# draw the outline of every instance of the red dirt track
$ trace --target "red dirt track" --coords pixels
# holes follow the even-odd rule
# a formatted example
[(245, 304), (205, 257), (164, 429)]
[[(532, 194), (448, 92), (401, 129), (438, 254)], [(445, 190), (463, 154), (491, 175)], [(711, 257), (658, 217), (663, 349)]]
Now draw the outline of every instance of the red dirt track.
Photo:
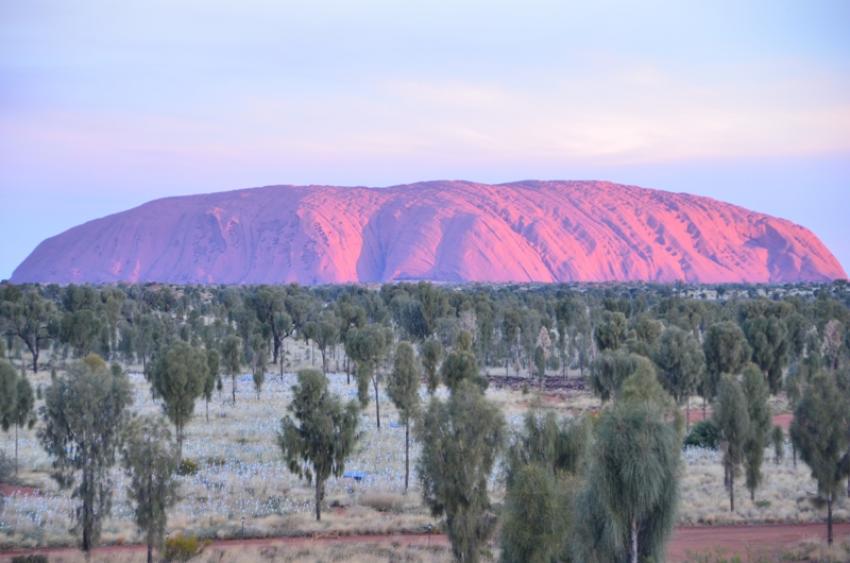
[[(826, 524), (813, 524), (792, 524), (687, 527), (676, 528), (668, 547), (668, 560), (672, 563), (685, 561), (690, 553), (720, 552), (727, 556), (735, 554), (748, 554), (775, 555), (803, 539), (826, 539)], [(209, 547), (227, 550), (242, 547), (289, 546), (303, 548), (313, 545), (348, 544), (358, 543), (369, 544), (412, 545), (447, 545), (447, 537), (441, 534), (409, 534), (283, 537), (236, 540), (219, 540), (212, 543)], [(0, 561), (7, 561), (16, 555), (29, 554), (68, 555), (77, 551), (73, 548), (46, 548), (30, 550), (17, 550), (0, 552)], [(94, 552), (99, 555), (145, 550), (143, 545), (121, 545), (100, 547)], [(836, 541), (850, 537), (850, 523), (836, 523), (834, 527)]]

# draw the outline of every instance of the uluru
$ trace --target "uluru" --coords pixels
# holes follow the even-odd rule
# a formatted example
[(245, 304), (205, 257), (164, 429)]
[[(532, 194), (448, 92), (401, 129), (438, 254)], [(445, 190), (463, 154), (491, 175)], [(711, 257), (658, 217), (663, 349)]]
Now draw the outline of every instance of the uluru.
[(439, 282), (578, 282), (631, 281), (715, 283), (778, 283), (843, 279), (847, 275), (831, 252), (811, 231), (792, 222), (705, 197), (597, 181), (524, 181), (501, 184), (487, 184), (462, 181), (433, 181), (384, 188), (283, 185), (160, 199), (71, 228), (42, 242), (14, 271), (11, 282), (74, 283), (150, 282), (217, 284), (299, 283), (304, 284), (384, 282), (402, 280), (429, 280)]

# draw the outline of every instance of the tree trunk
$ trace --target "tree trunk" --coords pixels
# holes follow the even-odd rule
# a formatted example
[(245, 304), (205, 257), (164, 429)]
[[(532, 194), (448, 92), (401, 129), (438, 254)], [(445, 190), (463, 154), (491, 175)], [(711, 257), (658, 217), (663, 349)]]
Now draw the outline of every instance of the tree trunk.
[(93, 487), (92, 479), (90, 475), (90, 469), (86, 468), (83, 472), (83, 482), (81, 483), (83, 507), (82, 537), (81, 548), (86, 555), (86, 559), (89, 559), (92, 546), (92, 530), (93, 526), (91, 513), (94, 500), (92, 487)]
[(32, 366), (33, 374), (37, 373), (38, 367), (38, 361), (40, 353), (39, 346), (36, 339), (36, 343), (33, 351), (32, 352), (33, 359), (32, 362)]
[(376, 375), (373, 379), (373, 383), (375, 394), (376, 416), (376, 420), (377, 428), (379, 431), (381, 427), (380, 418), (379, 394), (378, 381)]
[(15, 427), (15, 476), (19, 475), (18, 474), (18, 428), (19, 426), (16, 422)]
[(633, 517), (631, 521), (630, 538), (630, 559), (631, 563), (638, 563), (638, 545), (637, 522)]
[(279, 358), (280, 346), (280, 339), (277, 334), (273, 334), (273, 363), (277, 363)]
[(729, 479), (730, 501), (730, 512), (734, 512), (734, 470), (730, 468), (729, 475)]
[(405, 485), (404, 489), (406, 495), (408, 491), (409, 481), (409, 419), (405, 423)]
[(209, 422), (209, 399), (207, 399), (205, 400), (206, 410), (206, 422)]
[(689, 432), (690, 426), (690, 413), (689, 400), (689, 396), (686, 400), (686, 432)]
[(149, 508), (149, 527), (147, 535), (147, 563), (153, 563), (152, 553), (153, 539), (153, 505), (151, 501), (153, 492), (152, 476), (153, 472), (151, 467), (149, 467), (148, 472), (147, 495), (149, 500), (148, 504)]
[(315, 509), (316, 521), (320, 521), (321, 517), (321, 484), (320, 480), (316, 477), (315, 492)]
[(236, 402), (236, 374), (231, 374), (232, 384), (232, 402), (235, 406)]
[(175, 423), (176, 434), (178, 453), (178, 459), (182, 460), (182, 451), (183, 443), (182, 426)]
[(827, 517), (828, 545), (832, 547), (833, 541), (833, 526), (832, 505), (833, 501), (831, 492), (827, 497), (827, 509), (828, 507)]

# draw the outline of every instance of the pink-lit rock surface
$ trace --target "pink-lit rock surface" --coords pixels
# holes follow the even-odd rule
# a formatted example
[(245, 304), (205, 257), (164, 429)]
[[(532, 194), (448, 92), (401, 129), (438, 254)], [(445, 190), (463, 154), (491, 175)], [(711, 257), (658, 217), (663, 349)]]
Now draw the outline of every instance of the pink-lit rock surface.
[(277, 186), (162, 199), (81, 225), (42, 242), (12, 275), (13, 282), (81, 282), (266, 283), (297, 282), (304, 284), (412, 280), (499, 282), (546, 282), (631, 280), (704, 282), (783, 282), (828, 280), (847, 277), (837, 260), (812, 232), (796, 224), (712, 199), (603, 182), (529, 181), (492, 185), (458, 181), (439, 181), (384, 188), (316, 186)]

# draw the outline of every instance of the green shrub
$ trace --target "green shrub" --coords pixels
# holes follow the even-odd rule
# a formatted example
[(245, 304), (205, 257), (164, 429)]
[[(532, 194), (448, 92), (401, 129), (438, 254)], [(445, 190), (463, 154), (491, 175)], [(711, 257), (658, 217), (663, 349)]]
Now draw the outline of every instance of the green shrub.
[(188, 458), (181, 460), (177, 471), (178, 475), (185, 476), (195, 475), (198, 470), (198, 463), (191, 459)]
[(182, 534), (166, 539), (163, 556), (166, 561), (186, 562), (199, 555), (206, 545), (196, 537)]
[(710, 420), (705, 420), (694, 424), (684, 441), (684, 446), (694, 446), (717, 450), (720, 434), (718, 427)]
[(206, 459), (206, 464), (209, 466), (221, 467), (227, 464), (227, 459), (222, 456), (211, 456)]

